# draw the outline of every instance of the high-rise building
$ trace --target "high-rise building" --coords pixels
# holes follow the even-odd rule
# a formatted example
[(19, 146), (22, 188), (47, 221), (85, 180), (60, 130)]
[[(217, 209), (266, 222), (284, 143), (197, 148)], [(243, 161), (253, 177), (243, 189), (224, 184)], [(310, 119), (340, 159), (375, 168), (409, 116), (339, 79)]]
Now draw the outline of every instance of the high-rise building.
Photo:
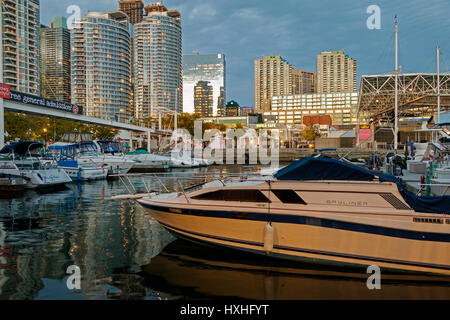
[(311, 117), (328, 116), (331, 118), (332, 124), (340, 125), (357, 124), (358, 92), (348, 92), (346, 93), (310, 94), (290, 95), (276, 96), (272, 97), (272, 109), (263, 114), (267, 116), (276, 116), (277, 122), (284, 123), (288, 125), (302, 124), (305, 116)]
[(198, 81), (194, 88), (194, 109), (195, 113), (200, 113), (204, 117), (213, 117), (213, 88), (208, 81)]
[(106, 13), (90, 12), (83, 18), (74, 22), (71, 39), (72, 49), (71, 69), (72, 73), (72, 103), (85, 105), (85, 115), (120, 121), (128, 120), (130, 113), (129, 106), (131, 90), (131, 47), (130, 26), (127, 15), (117, 10)]
[(254, 67), (255, 76), (254, 74), (255, 84), (254, 90), (255, 100), (255, 111), (260, 113), (270, 110), (271, 98), (274, 96), (292, 94), (293, 87), (292, 84), (292, 65), (288, 63), (288, 61), (279, 56), (265, 56), (261, 59), (256, 59), (254, 63), (255, 69)]
[(134, 25), (134, 53), (135, 93), (135, 116), (138, 118), (146, 118), (150, 116), (155, 116), (159, 113), (167, 110), (181, 112), (182, 108), (183, 91), (182, 84), (182, 43), (181, 16), (179, 12), (175, 10), (169, 10), (158, 2), (157, 4), (145, 7), (146, 15), (143, 21)]
[(71, 101), (71, 80), (70, 57), (71, 50), (70, 35), (65, 17), (56, 17), (49, 27), (41, 26), (40, 37), (40, 64), (41, 68), (40, 78), (41, 86), (40, 95), (48, 99), (70, 103)]
[(191, 113), (195, 111), (194, 95), (195, 91), (194, 88), (200, 80), (209, 82), (213, 89), (213, 103), (212, 114), (215, 115), (222, 116), (225, 102), (225, 82), (226, 73), (225, 68), (226, 66), (225, 57), (222, 53), (217, 54), (206, 54), (184, 55), (183, 58), (183, 111), (186, 112)]
[(240, 106), (236, 101), (232, 100), (228, 102), (225, 107), (225, 116), (228, 117), (236, 117), (241, 116), (241, 113)]
[(142, 22), (143, 19), (144, 7), (142, 0), (127, 0), (125, 1), (119, 1), (120, 10), (128, 15), (130, 23), (134, 25), (134, 24)]
[(317, 72), (316, 93), (352, 92), (356, 91), (357, 75), (357, 62), (344, 53), (344, 51), (335, 51), (331, 52), (323, 52), (317, 56)]
[(298, 94), (315, 93), (315, 88), (316, 74), (317, 73), (308, 71), (298, 70), (293, 69), (292, 72), (293, 90), (292, 94)]
[(0, 2), (2, 17), (2, 36), (3, 56), (1, 60), (3, 63), (3, 82), (9, 84), (12, 89), (20, 92), (38, 95), (40, 94), (40, 82), (39, 75), (40, 71), (39, 60), (39, 39), (40, 19), (39, 0), (3, 0)]

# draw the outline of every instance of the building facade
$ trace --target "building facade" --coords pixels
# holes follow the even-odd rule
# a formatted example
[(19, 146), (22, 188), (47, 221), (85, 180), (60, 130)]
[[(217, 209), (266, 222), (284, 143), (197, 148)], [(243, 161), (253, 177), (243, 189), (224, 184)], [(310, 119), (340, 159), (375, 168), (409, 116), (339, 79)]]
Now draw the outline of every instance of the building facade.
[(130, 114), (129, 106), (131, 90), (131, 45), (130, 26), (127, 15), (118, 10), (105, 13), (90, 12), (83, 18), (74, 22), (71, 41), (72, 47), (71, 69), (72, 73), (72, 103), (85, 105), (85, 115), (119, 121), (127, 121)]
[(302, 124), (304, 116), (317, 116), (328, 115), (331, 117), (332, 123), (336, 125), (357, 124), (358, 92), (351, 92), (347, 93), (310, 94), (277, 96), (272, 98), (272, 110), (263, 114), (266, 116), (276, 116), (277, 122), (289, 125)]
[(39, 0), (4, 0), (0, 2), (2, 17), (1, 21), (2, 27), (3, 57), (1, 60), (3, 64), (3, 82), (9, 84), (12, 89), (21, 92), (36, 95), (40, 95), (40, 76), (39, 41), (40, 19)]
[(142, 1), (143, 0), (128, 0), (124, 1), (119, 1), (119, 6), (121, 11), (127, 14), (129, 18), (129, 22), (133, 25), (142, 22), (143, 18), (144, 10), (144, 5)]
[(198, 81), (194, 88), (194, 112), (199, 113), (204, 117), (213, 117), (213, 87), (209, 81)]
[(41, 86), (40, 95), (48, 99), (70, 103), (71, 101), (71, 75), (70, 60), (71, 54), (70, 33), (67, 27), (66, 17), (56, 17), (49, 27), (41, 26), (40, 37), (40, 63), (41, 69), (40, 78)]
[(344, 53), (344, 51), (335, 51), (331, 52), (323, 52), (317, 56), (317, 74), (316, 93), (352, 92), (356, 91), (357, 83), (357, 62)]
[(181, 16), (179, 12), (175, 10), (169, 10), (159, 2), (158, 4), (145, 7), (146, 15), (142, 22), (134, 25), (134, 53), (135, 93), (135, 116), (138, 118), (146, 118), (152, 116), (157, 116), (159, 112), (172, 111), (177, 111), (178, 113), (182, 111), (183, 90), (182, 83), (182, 43)]
[(261, 59), (256, 59), (254, 62), (254, 82), (255, 111), (261, 113), (265, 111), (269, 111), (271, 108), (271, 99), (273, 96), (286, 95), (292, 94), (293, 89), (292, 74), (292, 65), (288, 63), (288, 61), (279, 56), (265, 56)]
[(214, 116), (222, 116), (223, 114), (225, 99), (226, 65), (225, 56), (220, 53), (218, 54), (209, 54), (205, 55), (201, 54), (195, 55), (183, 55), (183, 111), (189, 113), (196, 112), (195, 107), (195, 87), (199, 81), (205, 81), (209, 82), (213, 89), (213, 101), (212, 112)]
[(293, 89), (292, 94), (300, 94), (315, 93), (315, 91), (316, 73), (314, 72), (299, 70), (294, 70), (296, 69), (292, 70), (292, 75)]

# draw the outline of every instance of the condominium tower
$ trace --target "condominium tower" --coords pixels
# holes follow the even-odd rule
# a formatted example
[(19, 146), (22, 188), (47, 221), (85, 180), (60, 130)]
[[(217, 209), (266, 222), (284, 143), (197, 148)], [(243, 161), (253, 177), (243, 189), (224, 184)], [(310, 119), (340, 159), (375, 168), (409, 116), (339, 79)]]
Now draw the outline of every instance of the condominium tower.
[(9, 84), (12, 89), (20, 92), (39, 95), (40, 91), (39, 66), (39, 37), (40, 21), (39, 0), (4, 0), (0, 1), (2, 18), (1, 20), (2, 32), (2, 42), (3, 56), (1, 60), (3, 64), (3, 82)]
[(197, 85), (200, 83), (207, 82), (212, 88), (211, 115), (217, 115), (221, 116), (223, 112), (225, 101), (225, 78), (226, 74), (225, 70), (226, 64), (224, 55), (220, 53), (216, 54), (205, 54), (183, 55), (183, 111), (190, 113), (199, 111), (196, 107), (195, 96)]
[(173, 111), (181, 112), (183, 95), (182, 80), (182, 43), (181, 16), (179, 12), (175, 10), (169, 10), (163, 5), (159, 3), (145, 7), (146, 14), (142, 22), (134, 25), (134, 62), (135, 84), (135, 116), (138, 118), (146, 118), (152, 116), (157, 116), (160, 112)]
[(293, 87), (292, 78), (292, 65), (288, 63), (288, 61), (279, 56), (265, 56), (261, 59), (256, 59), (254, 62), (254, 76), (255, 82), (254, 86), (255, 104), (255, 111), (258, 112), (270, 111), (271, 99), (274, 96), (292, 94)]
[(74, 27), (72, 31), (72, 58), (71, 62), (72, 76), (72, 103), (85, 105), (85, 115), (114, 120), (124, 121), (128, 119), (131, 88), (130, 82), (131, 78), (131, 46), (130, 27), (128, 16), (121, 11), (117, 10), (106, 13), (89, 13), (83, 18), (74, 22)]
[(315, 91), (316, 73), (314, 72), (299, 70), (292, 70), (293, 91), (292, 94), (299, 94), (314, 93)]
[(142, 22), (143, 19), (144, 7), (142, 0), (128, 0), (124, 1), (119, 1), (120, 10), (125, 13), (129, 16), (129, 22), (134, 25), (134, 24)]
[(71, 50), (70, 35), (65, 17), (56, 17), (49, 27), (41, 26), (40, 37), (40, 58), (41, 72), (40, 76), (41, 84), (41, 96), (49, 99), (69, 103), (71, 102), (71, 80), (70, 57)]
[(317, 56), (317, 93), (353, 92), (356, 91), (357, 73), (357, 62), (344, 53), (344, 51), (335, 51), (331, 52), (323, 52)]

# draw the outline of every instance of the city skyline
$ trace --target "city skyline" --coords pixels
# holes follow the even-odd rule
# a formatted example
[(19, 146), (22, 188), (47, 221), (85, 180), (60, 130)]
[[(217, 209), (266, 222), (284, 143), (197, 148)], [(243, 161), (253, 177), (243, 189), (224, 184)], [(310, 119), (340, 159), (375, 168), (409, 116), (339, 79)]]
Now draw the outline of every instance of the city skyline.
[[(183, 18), (183, 52), (187, 54), (195, 50), (205, 53), (223, 52), (228, 58), (227, 96), (243, 105), (253, 105), (253, 60), (264, 55), (281, 55), (290, 61), (297, 69), (313, 71), (316, 69), (315, 56), (323, 51), (343, 50), (358, 61), (357, 86), (363, 74), (380, 74), (394, 71), (393, 22), (396, 13), (399, 17), (400, 64), (403, 72), (436, 72), (435, 47), (439, 44), (444, 57), (448, 59), (446, 54), (450, 48), (447, 39), (447, 35), (450, 28), (445, 15), (450, 8), (448, 1), (438, 0), (430, 1), (425, 4), (418, 1), (403, 3), (399, 1), (383, 2), (378, 4), (381, 9), (381, 30), (369, 30), (366, 26), (366, 21), (370, 15), (366, 13), (367, 7), (372, 4), (368, 1), (356, 2), (352, 1), (328, 2), (328, 9), (321, 3), (302, 3), (298, 1), (286, 1), (279, 4), (275, 10), (271, 4), (253, 1), (218, 3), (195, 0), (185, 3), (178, 0), (164, 1), (165, 5), (180, 11)], [(65, 11), (70, 4), (79, 5), (83, 14), (88, 11), (110, 10), (117, 9), (117, 1), (68, 1), (64, 0), (53, 3), (48, 0), (41, 0), (41, 23), (48, 24), (57, 15), (69, 16)], [(443, 64), (443, 72), (448, 71)], [(298, 10), (300, 4), (303, 10)]]

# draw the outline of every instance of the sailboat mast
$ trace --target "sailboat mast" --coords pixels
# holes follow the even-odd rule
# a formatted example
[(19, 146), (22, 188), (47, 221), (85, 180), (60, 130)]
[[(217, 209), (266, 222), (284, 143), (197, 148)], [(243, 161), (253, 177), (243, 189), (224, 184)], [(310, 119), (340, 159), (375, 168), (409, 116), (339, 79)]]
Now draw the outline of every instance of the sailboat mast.
[(398, 25), (397, 16), (395, 16), (395, 114), (394, 135), (394, 150), (398, 151)]
[(440, 124), (440, 84), (440, 49), (441, 48), (437, 47), (437, 123)]

